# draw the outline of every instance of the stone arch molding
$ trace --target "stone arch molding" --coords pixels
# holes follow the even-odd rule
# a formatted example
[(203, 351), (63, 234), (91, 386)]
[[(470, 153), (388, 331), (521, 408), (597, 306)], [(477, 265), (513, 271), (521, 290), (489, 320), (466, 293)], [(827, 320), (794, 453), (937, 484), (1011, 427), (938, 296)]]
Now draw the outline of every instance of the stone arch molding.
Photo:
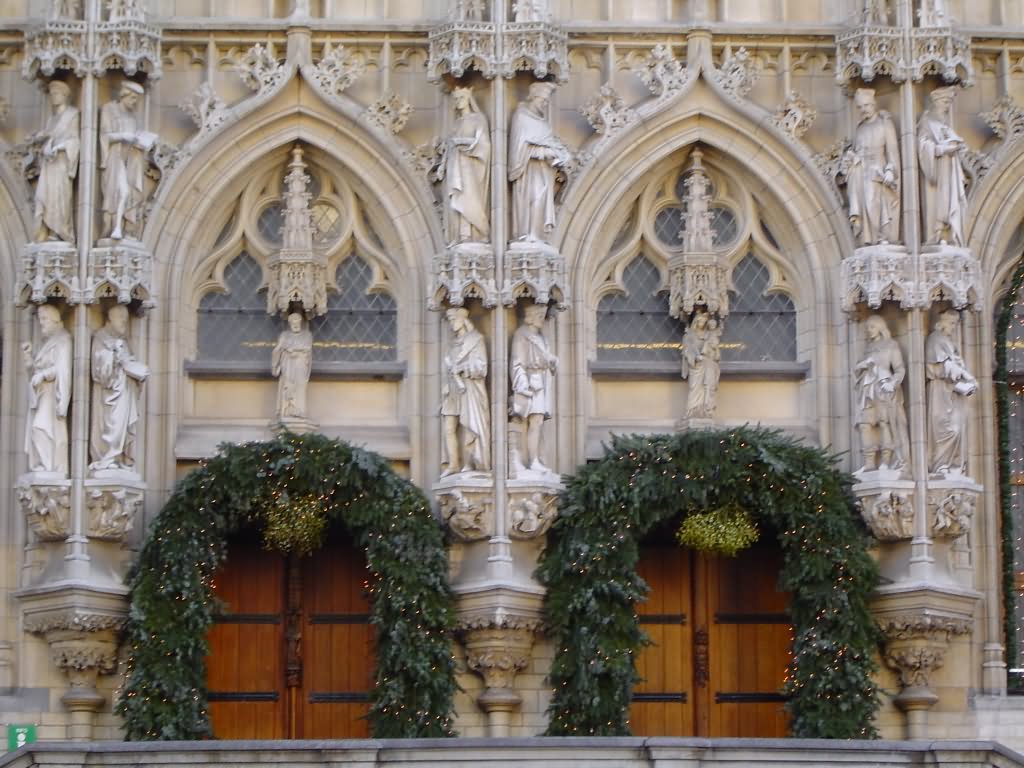
[(988, 292), (984, 306), (996, 306), (996, 300), (1008, 281), (1021, 256), (1021, 229), (1024, 224), (1024, 140), (1020, 139), (1006, 149), (969, 197), (968, 210), (970, 215), (968, 241), (970, 249), (980, 260)]

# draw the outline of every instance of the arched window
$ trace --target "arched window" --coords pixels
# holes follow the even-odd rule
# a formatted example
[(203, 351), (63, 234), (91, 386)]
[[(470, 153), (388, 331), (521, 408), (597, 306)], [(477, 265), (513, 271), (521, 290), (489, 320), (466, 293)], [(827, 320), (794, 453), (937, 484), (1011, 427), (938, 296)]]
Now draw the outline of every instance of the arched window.
[(661, 280), (658, 268), (642, 255), (637, 257), (624, 268), (622, 280), (624, 291), (604, 296), (599, 303), (597, 311), (597, 360), (604, 362), (679, 362), (684, 325), (669, 315), (668, 292), (660, 289)]
[(336, 273), (337, 291), (328, 295), (328, 312), (324, 316), (313, 319), (310, 324), (314, 339), (314, 361), (333, 362), (389, 362), (397, 360), (397, 314), (395, 300), (384, 292), (370, 290), (373, 276), (372, 267), (358, 255), (351, 255), (341, 262)]
[(795, 361), (797, 357), (796, 330), (796, 312), (792, 299), (781, 293), (765, 294), (771, 282), (769, 270), (752, 254), (747, 254), (733, 269), (732, 280), (735, 291), (730, 300), (730, 312), (724, 324), (721, 351), (723, 362), (766, 362)]
[[(1024, 675), (1020, 671), (1024, 664), (1024, 628), (1021, 623), (1024, 618), (1024, 590), (1020, 589), (1024, 581), (1024, 497), (1024, 300), (1023, 291), (1017, 291), (1006, 331), (1006, 411), (1007, 439), (1005, 445), (999, 447), (1006, 452), (1005, 458), (1009, 465), (1009, 487), (1014, 541), (1015, 609), (1015, 633), (1016, 657), (1007, 660), (1012, 672), (1008, 685), (1017, 690), (1024, 688)], [(995, 318), (998, 324), (1000, 313), (998, 309)]]
[(266, 296), (259, 290), (263, 282), (261, 267), (247, 252), (243, 251), (224, 268), (225, 291), (211, 291), (201, 298), (198, 310), (198, 361), (269, 363), (271, 352), (281, 328), (279, 320), (266, 312)]

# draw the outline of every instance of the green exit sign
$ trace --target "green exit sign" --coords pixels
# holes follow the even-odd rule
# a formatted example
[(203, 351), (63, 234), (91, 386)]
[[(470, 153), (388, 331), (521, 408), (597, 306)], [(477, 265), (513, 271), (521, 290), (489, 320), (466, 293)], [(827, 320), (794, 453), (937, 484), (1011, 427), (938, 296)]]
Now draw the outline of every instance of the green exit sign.
[(7, 725), (7, 737), (8, 751), (13, 751), (25, 745), (36, 741), (36, 727), (33, 723), (29, 725)]

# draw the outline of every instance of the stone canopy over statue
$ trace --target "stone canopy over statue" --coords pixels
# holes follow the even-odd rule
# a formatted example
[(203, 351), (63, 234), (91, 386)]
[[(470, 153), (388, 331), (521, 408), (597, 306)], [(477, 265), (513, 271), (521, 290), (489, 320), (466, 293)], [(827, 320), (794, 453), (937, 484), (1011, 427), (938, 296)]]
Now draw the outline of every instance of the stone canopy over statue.
[(100, 159), (103, 220), (102, 235), (116, 241), (125, 238), (140, 239), (144, 224), (145, 178), (149, 163), (148, 154), (157, 142), (157, 135), (141, 129), (137, 113), (140, 98), (145, 92), (143, 86), (127, 79), (121, 85), (117, 99), (102, 106), (100, 116)]
[(30, 342), (22, 345), (24, 361), (29, 378), (28, 407), (28, 421), (25, 437), (25, 448), (28, 455), (29, 472), (52, 473), (66, 478), (69, 470), (69, 449), (67, 418), (71, 400), (72, 378), (72, 337), (63, 325), (59, 309), (53, 305), (43, 304), (37, 312), (43, 343), (36, 351)]
[(867, 343), (863, 358), (856, 364), (854, 372), (858, 412), (857, 425), (860, 433), (864, 463), (860, 473), (881, 470), (901, 470), (909, 461), (909, 431), (902, 390), (902, 385), (906, 372), (903, 356), (898, 344), (892, 337), (885, 320), (879, 315), (871, 315), (865, 323)]
[(877, 109), (875, 93), (872, 89), (860, 88), (855, 91), (854, 102), (861, 118), (856, 130), (846, 175), (849, 200), (849, 217), (858, 246), (899, 243), (900, 227), (900, 158), (897, 130), (889, 113)]
[(111, 470), (133, 470), (135, 465), (135, 449), (139, 416), (139, 388), (150, 375), (149, 367), (134, 358), (128, 346), (129, 312), (125, 305), (114, 305), (108, 311), (106, 324), (94, 334), (92, 343), (91, 370), (93, 385), (92, 420), (90, 447), (91, 462), (90, 469), (94, 471)]
[(70, 104), (71, 89), (64, 81), (54, 80), (48, 84), (47, 89), (53, 110), (44, 130), (29, 137), (28, 143), (33, 147), (38, 174), (34, 198), (35, 240), (40, 241), (57, 240), (73, 244), (75, 240), (74, 220), (73, 183), (78, 171), (80, 144), (79, 128), (80, 118), (78, 109)]

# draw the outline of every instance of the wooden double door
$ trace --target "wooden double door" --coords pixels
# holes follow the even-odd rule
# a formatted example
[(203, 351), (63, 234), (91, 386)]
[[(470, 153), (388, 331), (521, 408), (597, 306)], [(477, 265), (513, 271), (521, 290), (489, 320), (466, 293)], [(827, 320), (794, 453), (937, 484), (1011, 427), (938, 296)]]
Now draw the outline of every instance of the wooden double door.
[(646, 736), (777, 737), (787, 736), (787, 722), (780, 693), (790, 655), (792, 632), (788, 610), (788, 595), (775, 590), (781, 556), (772, 544), (759, 543), (735, 558), (713, 557), (689, 551), (675, 544), (643, 547), (639, 572), (651, 588), (648, 600), (637, 607), (640, 624), (653, 643), (641, 652), (637, 669), (644, 681), (635, 689), (630, 715), (633, 733)]
[(207, 679), (211, 722), (215, 737), (225, 739), (360, 738), (368, 735), (366, 716), (374, 666), (373, 632), (369, 620), (364, 553), (343, 543), (329, 543), (308, 558), (286, 557), (261, 549), (258, 540), (242, 538), (230, 543), (228, 561), (215, 578), (215, 593), (224, 605), (208, 635)]

